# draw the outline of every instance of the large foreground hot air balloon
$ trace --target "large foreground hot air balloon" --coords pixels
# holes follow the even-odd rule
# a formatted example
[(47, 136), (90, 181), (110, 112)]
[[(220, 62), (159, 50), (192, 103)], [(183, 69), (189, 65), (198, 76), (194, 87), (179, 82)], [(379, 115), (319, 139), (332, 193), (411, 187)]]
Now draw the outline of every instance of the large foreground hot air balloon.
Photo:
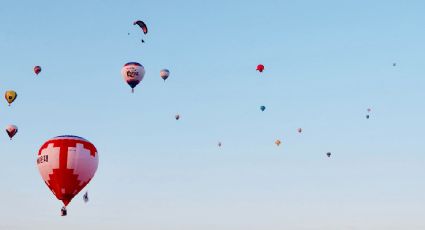
[(160, 76), (164, 81), (165, 83), (165, 81), (169, 76), (170, 73), (168, 69), (162, 69), (160, 72)]
[(11, 141), (13, 137), (14, 135), (15, 137), (15, 135), (18, 131), (18, 127), (15, 125), (9, 125), (6, 127), (6, 131)]
[(42, 178), (46, 184), (56, 197), (63, 202), (64, 206), (62, 210), (62, 215), (66, 215), (66, 207), (71, 201), (91, 180), (95, 174), (98, 166), (98, 154), (95, 146), (86, 139), (76, 136), (65, 135), (67, 136), (59, 136), (46, 141), (41, 147), (38, 153), (37, 161), (37, 165)]
[(132, 88), (132, 92), (134, 92), (134, 88), (142, 81), (145, 73), (145, 71), (144, 67), (140, 64), (136, 62), (129, 62), (124, 65), (121, 71), (121, 73), (124, 79), (128, 85)]
[(17, 97), (17, 93), (16, 92), (12, 90), (9, 90), (5, 92), (5, 98), (9, 104), (9, 107), (13, 101), (14, 103), (14, 101)]

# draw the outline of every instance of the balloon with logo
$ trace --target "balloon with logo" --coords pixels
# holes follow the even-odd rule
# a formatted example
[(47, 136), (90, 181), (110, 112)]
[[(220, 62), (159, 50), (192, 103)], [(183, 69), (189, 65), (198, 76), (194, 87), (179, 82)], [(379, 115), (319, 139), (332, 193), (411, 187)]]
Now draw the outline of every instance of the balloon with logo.
[(16, 92), (12, 90), (9, 90), (5, 92), (5, 98), (9, 104), (10, 107), (11, 103), (13, 103), (17, 97), (17, 93)]
[(162, 69), (160, 72), (160, 76), (164, 81), (165, 83), (165, 81), (169, 76), (170, 73), (168, 69)]
[(12, 139), (18, 131), (18, 129), (16, 125), (13, 125), (11, 124), (6, 127), (6, 131), (10, 139), (11, 141)]
[(132, 89), (132, 93), (134, 93), (134, 88), (142, 81), (145, 74), (145, 70), (143, 66), (139, 63), (135, 62), (130, 62), (125, 64), (121, 70), (121, 73), (125, 81)]
[(62, 215), (66, 215), (66, 207), (71, 201), (91, 180), (94, 176), (98, 166), (99, 159), (97, 149), (92, 143), (85, 139), (77, 136), (65, 135), (63, 136), (58, 136), (46, 141), (41, 147), (38, 152), (37, 161), (37, 165), (42, 178), (48, 187), (56, 197), (59, 200), (64, 204), (62, 210)]

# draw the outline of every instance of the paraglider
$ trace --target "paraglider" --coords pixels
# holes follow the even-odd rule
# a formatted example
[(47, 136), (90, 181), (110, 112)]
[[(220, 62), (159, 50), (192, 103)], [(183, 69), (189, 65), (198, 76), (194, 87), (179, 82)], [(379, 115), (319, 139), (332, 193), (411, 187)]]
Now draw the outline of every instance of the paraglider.
[(34, 69), (35, 74), (38, 75), (41, 71), (41, 67), (39, 66), (35, 66)]
[(17, 93), (16, 92), (12, 90), (9, 90), (5, 92), (5, 98), (9, 104), (9, 107), (13, 101), (14, 102), (17, 97)]
[(121, 73), (123, 77), (126, 82), (132, 89), (132, 93), (134, 93), (134, 89), (143, 79), (145, 72), (145, 71), (144, 67), (140, 64), (136, 62), (129, 62), (125, 64), (121, 70)]
[(300, 133), (302, 132), (302, 128), (298, 128), (297, 132), (298, 130), (298, 133)]
[(260, 64), (258, 65), (257, 66), (256, 70), (260, 72), (260, 73), (264, 71), (264, 65)]
[(6, 131), (10, 139), (11, 141), (12, 139), (18, 131), (18, 129), (16, 125), (9, 125), (6, 127)]
[(169, 76), (170, 73), (168, 69), (162, 69), (160, 72), (160, 76), (164, 81), (165, 83), (165, 81)]
[(89, 200), (88, 196), (88, 192), (86, 191), (87, 192), (83, 195), (83, 199), (86, 204)]
[[(148, 29), (146, 25), (143, 21), (139, 20), (138, 20), (134, 22), (133, 21), (133, 25), (138, 25), (142, 30), (145, 35), (148, 33)], [(141, 39), (142, 43), (146, 42), (142, 39), (142, 41)]]
[(37, 160), (37, 165), (42, 178), (46, 184), (56, 197), (58, 200), (62, 201), (64, 205), (61, 211), (63, 216), (66, 215), (66, 207), (71, 201), (91, 180), (94, 176), (98, 166), (98, 153), (96, 147), (86, 139), (76, 136), (65, 135), (53, 138), (45, 142), (38, 151)]
[(175, 117), (176, 120), (179, 120), (180, 119), (180, 115), (178, 114), (176, 114)]
[(275, 143), (278, 147), (281, 143), (281, 142), (278, 138), (275, 142)]
[(326, 154), (329, 159), (331, 156), (331, 152), (327, 152), (327, 154)]
[(260, 106), (260, 110), (263, 111), (267, 108), (264, 106)]

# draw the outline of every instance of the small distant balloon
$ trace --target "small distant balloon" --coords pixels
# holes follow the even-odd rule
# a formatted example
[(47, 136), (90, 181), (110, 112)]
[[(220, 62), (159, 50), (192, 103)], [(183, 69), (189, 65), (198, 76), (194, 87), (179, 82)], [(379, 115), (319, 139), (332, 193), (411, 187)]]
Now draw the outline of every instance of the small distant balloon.
[(165, 83), (165, 80), (169, 77), (170, 71), (167, 69), (162, 69), (160, 72), (160, 76), (164, 81)]
[(367, 112), (371, 112), (371, 108), (367, 108)]
[(218, 142), (218, 147), (221, 147), (222, 145), (222, 143), (220, 142)]
[(392, 65), (394, 66), (392, 67), (394, 67), (398, 64), (394, 62)]
[(265, 111), (266, 107), (264, 106), (260, 106), (260, 110), (263, 111)]
[(275, 143), (278, 147), (281, 143), (281, 142), (278, 138), (275, 142)]
[(5, 98), (9, 104), (10, 107), (11, 103), (13, 103), (17, 97), (17, 93), (16, 92), (12, 90), (9, 90), (5, 92)]
[(331, 152), (327, 152), (326, 154), (329, 159), (331, 156)]
[(18, 131), (18, 127), (15, 125), (9, 125), (6, 127), (6, 131), (10, 139), (11, 141), (12, 139)]
[(40, 66), (35, 66), (34, 68), (34, 72), (37, 76), (41, 71), (42, 70)]
[(256, 70), (260, 72), (263, 72), (264, 70), (264, 65), (260, 64), (258, 65), (257, 66)]
[(370, 117), (370, 115), (366, 115), (366, 119), (369, 119)]
[(176, 114), (175, 117), (176, 120), (179, 120), (180, 119), (180, 115), (178, 114)]
[(299, 134), (300, 133), (302, 132), (302, 128), (298, 128), (297, 130)]

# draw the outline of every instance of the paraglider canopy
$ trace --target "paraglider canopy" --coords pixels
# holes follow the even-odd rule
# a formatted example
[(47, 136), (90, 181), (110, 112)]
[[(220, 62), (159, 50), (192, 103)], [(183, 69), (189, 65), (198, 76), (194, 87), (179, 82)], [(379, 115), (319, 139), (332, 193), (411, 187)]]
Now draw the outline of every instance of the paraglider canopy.
[(134, 20), (133, 25), (138, 25), (142, 30), (144, 34), (147, 34), (148, 33), (148, 29), (146, 25), (143, 21), (139, 20), (136, 21), (135, 22)]
[(260, 64), (258, 65), (257, 66), (256, 70), (260, 72), (263, 72), (264, 70), (264, 65)]
[(260, 110), (263, 111), (267, 108), (264, 106), (260, 106)]

